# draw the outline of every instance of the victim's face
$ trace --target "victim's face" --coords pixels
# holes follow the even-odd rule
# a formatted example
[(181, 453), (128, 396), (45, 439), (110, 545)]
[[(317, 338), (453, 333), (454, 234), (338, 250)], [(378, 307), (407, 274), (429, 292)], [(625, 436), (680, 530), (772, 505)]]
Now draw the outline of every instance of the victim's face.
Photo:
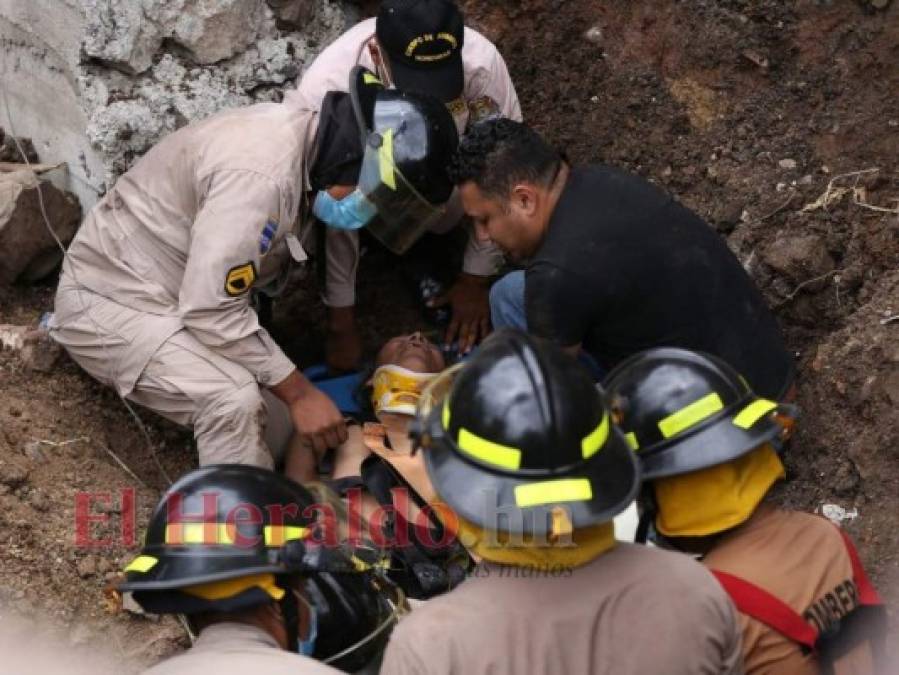
[(445, 367), (445, 362), (442, 352), (432, 343), (420, 333), (416, 333), (396, 337), (388, 341), (381, 349), (376, 358), (376, 365), (380, 366), (389, 364), (399, 366), (415, 372), (426, 373), (434, 373), (441, 372)]

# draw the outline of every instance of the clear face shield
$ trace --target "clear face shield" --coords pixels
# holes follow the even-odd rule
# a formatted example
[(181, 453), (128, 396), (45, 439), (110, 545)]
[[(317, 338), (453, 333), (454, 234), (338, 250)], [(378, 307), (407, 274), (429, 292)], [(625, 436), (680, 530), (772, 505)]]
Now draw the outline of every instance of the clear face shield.
[(390, 250), (401, 256), (443, 215), (443, 208), (432, 204), (419, 193), (399, 170), (394, 160), (394, 145), (401, 139), (408, 159), (423, 161), (429, 149), (428, 131), (425, 120), (407, 101), (398, 99), (381, 101), (375, 106), (373, 132), (367, 136), (357, 189), (377, 208), (378, 214), (368, 225), (369, 231)]

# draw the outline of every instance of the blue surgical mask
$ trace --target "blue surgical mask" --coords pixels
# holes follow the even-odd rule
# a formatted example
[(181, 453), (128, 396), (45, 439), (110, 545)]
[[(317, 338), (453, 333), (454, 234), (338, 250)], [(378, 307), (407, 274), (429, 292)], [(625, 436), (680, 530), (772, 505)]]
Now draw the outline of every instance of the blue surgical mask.
[(347, 196), (339, 200), (334, 199), (327, 191), (318, 192), (313, 205), (313, 214), (328, 226), (336, 229), (347, 230), (357, 230), (365, 226), (377, 213), (377, 207), (357, 188)]
[(311, 657), (314, 652), (318, 629), (317, 624), (317, 612), (314, 606), (302, 597), (302, 602), (306, 605), (309, 617), (307, 633), (305, 638), (298, 641), (297, 648), (297, 652), (302, 655)]

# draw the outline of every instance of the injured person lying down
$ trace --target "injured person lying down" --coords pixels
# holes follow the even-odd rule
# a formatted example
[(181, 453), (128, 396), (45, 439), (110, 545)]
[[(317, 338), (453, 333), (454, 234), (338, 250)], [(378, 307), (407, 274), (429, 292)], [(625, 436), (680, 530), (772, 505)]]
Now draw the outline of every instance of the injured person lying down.
[[(440, 518), (445, 506), (439, 499), (427, 474), (422, 452), (415, 453), (409, 429), (429, 401), (443, 398), (435, 388), (449, 388), (456, 366), (445, 372), (446, 362), (441, 351), (419, 332), (391, 339), (378, 352), (370, 378), (363, 378), (358, 398), (370, 405), (369, 414), (358, 415), (361, 423), (348, 426), (348, 439), (335, 452), (331, 481), (332, 487), (346, 499), (348, 511), (364, 538), (392, 549), (392, 578), (413, 598), (423, 599), (449, 590), (464, 579), (474, 560), (456, 538), (455, 517)], [(616, 519), (618, 538), (632, 541), (637, 522), (634, 506)]]

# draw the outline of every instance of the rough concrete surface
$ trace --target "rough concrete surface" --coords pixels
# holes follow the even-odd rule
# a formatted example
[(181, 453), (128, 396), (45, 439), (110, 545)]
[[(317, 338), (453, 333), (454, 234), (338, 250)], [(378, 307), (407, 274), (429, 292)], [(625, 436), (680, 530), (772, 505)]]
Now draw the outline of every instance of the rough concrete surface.
[(319, 50), (341, 32), (355, 13), (337, 0), (25, 0), (0, 0), (0, 126), (19, 136), (32, 137), (41, 161), (68, 164), (60, 187), (73, 191), (86, 209), (92, 206), (108, 185), (163, 135), (222, 109), (280, 97), (282, 87), (289, 85)]

